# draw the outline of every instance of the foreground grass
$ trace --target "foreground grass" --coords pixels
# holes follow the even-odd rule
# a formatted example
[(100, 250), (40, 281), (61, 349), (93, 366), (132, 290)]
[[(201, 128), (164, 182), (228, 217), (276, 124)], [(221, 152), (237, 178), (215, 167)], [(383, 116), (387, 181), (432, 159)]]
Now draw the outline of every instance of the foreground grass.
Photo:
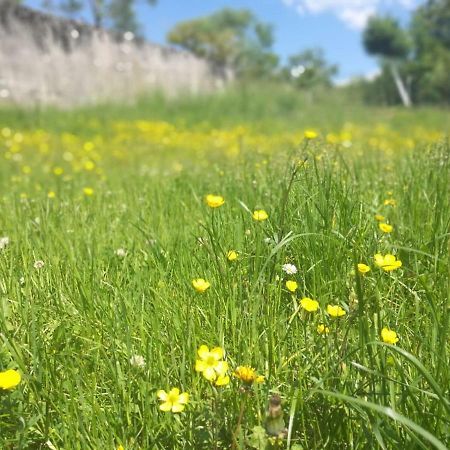
[[(10, 237), (0, 252), (0, 371), (13, 368), (23, 376), (17, 388), (0, 391), (0, 448), (116, 449), (120, 445), (127, 449), (289, 448), (294, 449), (445, 448), (449, 424), (448, 317), (449, 298), (450, 154), (448, 143), (434, 134), (420, 140), (381, 130), (374, 139), (364, 124), (312, 140), (303, 139), (303, 132), (273, 137), (260, 123), (221, 133), (187, 115), (187, 125), (170, 128), (158, 122), (136, 123), (143, 117), (113, 114), (76, 132), (88, 112), (62, 114), (51, 126), (45, 114), (36, 132), (28, 116), (0, 129), (4, 157), (0, 170), (1, 201), (0, 236)], [(225, 387), (215, 386), (194, 369), (200, 345), (224, 348), (231, 382)], [(266, 442), (268, 399), (276, 393), (282, 397), (284, 438)], [(190, 396), (183, 413), (162, 412), (156, 391), (176, 387)], [(249, 365), (266, 378), (263, 383), (248, 385), (232, 374), (236, 367)], [(388, 273), (373, 263), (376, 253), (393, 253), (403, 265)], [(208, 208), (203, 198), (210, 193), (222, 195), (226, 202), (218, 208)], [(306, 296), (319, 302), (317, 312), (306, 312), (299, 301)], [(381, 329), (395, 330), (399, 341), (393, 345), (383, 342)], [(191, 283), (201, 277), (212, 285), (202, 294)], [(340, 305), (346, 314), (336, 318), (327, 313), (327, 305)], [(263, 208), (269, 214), (266, 221), (253, 220), (252, 212)], [(381, 231), (375, 214), (394, 227), (391, 233)], [(294, 264), (299, 272), (288, 276), (281, 268), (286, 263)], [(409, 130), (422, 126), (410, 116), (403, 120)], [(356, 266), (362, 262), (372, 269), (363, 276)], [(287, 280), (298, 282), (295, 292), (287, 290)], [(436, 131), (445, 131), (440, 118), (433, 122)], [(226, 256), (233, 249), (239, 256), (231, 262)], [(300, 128), (321, 126), (317, 123), (301, 122)], [(326, 125), (331, 133), (341, 118)]]

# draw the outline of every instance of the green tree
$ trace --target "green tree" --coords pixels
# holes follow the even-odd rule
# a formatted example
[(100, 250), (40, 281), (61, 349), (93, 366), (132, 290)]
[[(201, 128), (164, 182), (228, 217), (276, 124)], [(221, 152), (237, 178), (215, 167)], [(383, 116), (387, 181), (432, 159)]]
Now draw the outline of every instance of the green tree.
[(411, 44), (408, 35), (399, 25), (395, 19), (388, 17), (373, 17), (369, 20), (363, 35), (363, 40), (366, 51), (370, 54), (381, 58), (381, 65), (386, 67), (390, 70), (400, 96), (404, 105), (408, 107), (411, 106), (411, 99), (399, 71), (399, 66), (406, 61), (411, 49)]
[(167, 41), (210, 61), (221, 71), (225, 73), (230, 68), (238, 78), (270, 77), (278, 65), (278, 57), (272, 52), (273, 38), (273, 31), (271, 25), (260, 22), (249, 10), (235, 10), (226, 8), (211, 15), (179, 23), (167, 35)]
[[(139, 35), (140, 25), (136, 17), (135, 6), (138, 0), (44, 0), (43, 5), (45, 8), (59, 11), (70, 17), (76, 17), (81, 13), (89, 13), (93, 25), (97, 27), (105, 27), (120, 32), (131, 32)], [(158, 0), (145, 0), (147, 4), (154, 5)]]
[(284, 78), (299, 88), (309, 88), (317, 86), (331, 87), (332, 83), (332, 77), (338, 73), (338, 65), (329, 64), (325, 58), (323, 50), (314, 48), (305, 50), (289, 57), (287, 64), (283, 70)]

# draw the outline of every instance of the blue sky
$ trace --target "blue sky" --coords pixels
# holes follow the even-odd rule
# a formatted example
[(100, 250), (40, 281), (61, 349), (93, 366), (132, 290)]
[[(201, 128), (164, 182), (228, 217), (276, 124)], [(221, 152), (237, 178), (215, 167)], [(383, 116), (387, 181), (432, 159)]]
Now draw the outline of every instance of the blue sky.
[[(159, 0), (157, 6), (151, 7), (143, 0), (138, 0), (137, 12), (145, 35), (149, 40), (164, 44), (166, 34), (177, 22), (209, 14), (223, 7), (251, 9), (260, 19), (273, 24), (275, 35), (275, 50), (284, 60), (288, 55), (309, 47), (322, 47), (328, 60), (339, 65), (340, 70), (336, 80), (345, 80), (354, 76), (373, 74), (377, 67), (376, 61), (364, 53), (361, 41), (361, 30), (370, 15), (376, 13), (388, 13), (394, 15), (404, 23), (408, 22), (412, 9), (424, 0)], [(36, 4), (38, 0), (30, 0), (28, 4)]]

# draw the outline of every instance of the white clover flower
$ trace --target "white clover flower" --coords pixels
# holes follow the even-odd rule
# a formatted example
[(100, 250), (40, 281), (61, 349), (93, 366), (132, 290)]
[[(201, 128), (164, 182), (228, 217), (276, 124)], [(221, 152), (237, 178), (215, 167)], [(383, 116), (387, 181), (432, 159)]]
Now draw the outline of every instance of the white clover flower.
[(146, 363), (144, 357), (140, 355), (133, 355), (130, 359), (129, 361), (131, 365), (132, 366), (140, 369), (144, 369), (146, 365)]
[(117, 256), (122, 258), (126, 256), (127, 254), (126, 250), (122, 248), (118, 248), (120, 249), (117, 249), (115, 253), (116, 253)]
[(297, 269), (295, 265), (291, 264), (284, 264), (282, 267), (282, 269), (285, 273), (289, 275), (293, 275), (297, 273)]
[(0, 240), (0, 250), (2, 250), (6, 248), (9, 244), (10, 240), (9, 241), (9, 237), (1, 237)]
[(22, 286), (26, 285), (25, 284), (25, 278), (22, 276), (19, 280), (19, 284)]
[(36, 260), (38, 261), (35, 261), (34, 266), (35, 269), (41, 269), (45, 265), (44, 261), (40, 260)]

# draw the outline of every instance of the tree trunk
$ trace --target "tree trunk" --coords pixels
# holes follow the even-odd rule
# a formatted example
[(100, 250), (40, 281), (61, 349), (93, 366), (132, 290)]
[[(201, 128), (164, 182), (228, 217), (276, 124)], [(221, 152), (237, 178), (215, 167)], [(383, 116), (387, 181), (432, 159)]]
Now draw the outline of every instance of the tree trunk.
[(397, 67), (395, 62), (389, 62), (389, 66), (396, 85), (398, 91), (404, 106), (407, 107), (411, 107), (412, 103), (408, 92), (404, 84)]

